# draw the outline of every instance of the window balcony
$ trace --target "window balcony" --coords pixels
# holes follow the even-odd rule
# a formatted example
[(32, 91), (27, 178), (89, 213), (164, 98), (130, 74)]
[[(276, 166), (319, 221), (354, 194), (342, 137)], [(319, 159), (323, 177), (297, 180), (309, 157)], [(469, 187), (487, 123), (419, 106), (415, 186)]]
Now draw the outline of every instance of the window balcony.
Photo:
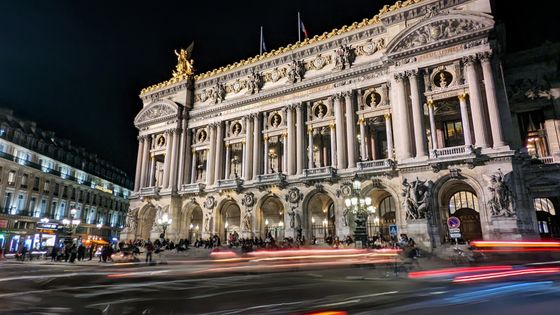
[(430, 152), (430, 158), (433, 159), (454, 160), (459, 159), (476, 157), (476, 153), (474, 149), (471, 145), (467, 146), (461, 145), (463, 146), (457, 146), (441, 148), (435, 149)]
[(179, 193), (198, 193), (203, 192), (206, 185), (205, 183), (194, 183), (190, 184), (185, 184), (181, 185)]
[(271, 185), (282, 186), (286, 184), (286, 175), (282, 173), (271, 173), (273, 174), (269, 174), (257, 175), (257, 185), (261, 186), (266, 185)]
[(393, 160), (389, 159), (383, 159), (381, 160), (375, 160), (358, 162), (357, 165), (359, 173), (360, 172), (367, 173), (382, 172), (387, 171), (394, 170), (396, 164)]
[(144, 187), (140, 189), (140, 196), (158, 196), (160, 188), (155, 186), (150, 186), (152, 187)]
[(304, 173), (301, 178), (302, 180), (306, 180), (333, 179), (336, 177), (337, 173), (337, 169), (331, 166), (327, 166), (327, 167), (316, 168), (310, 169), (304, 169)]
[(242, 188), (244, 180), (240, 178), (235, 178), (233, 179), (228, 179), (218, 180), (217, 183), (217, 187), (220, 189), (232, 189), (239, 190)]

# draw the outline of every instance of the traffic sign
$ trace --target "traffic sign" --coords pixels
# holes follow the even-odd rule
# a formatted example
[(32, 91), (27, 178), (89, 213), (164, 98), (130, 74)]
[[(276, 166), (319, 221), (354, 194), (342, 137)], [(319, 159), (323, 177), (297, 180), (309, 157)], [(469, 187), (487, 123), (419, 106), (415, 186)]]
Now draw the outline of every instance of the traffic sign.
[(398, 234), (398, 229), (396, 224), (393, 224), (389, 225), (389, 234), (392, 236), (397, 236)]
[(459, 228), (460, 226), (460, 219), (454, 216), (452, 216), (448, 218), (447, 223), (449, 228)]
[(459, 233), (461, 232), (460, 229), (461, 228), (449, 228), (449, 232), (452, 233)]
[(462, 233), (450, 233), (450, 237), (453, 238), (460, 238), (462, 237), (461, 234)]

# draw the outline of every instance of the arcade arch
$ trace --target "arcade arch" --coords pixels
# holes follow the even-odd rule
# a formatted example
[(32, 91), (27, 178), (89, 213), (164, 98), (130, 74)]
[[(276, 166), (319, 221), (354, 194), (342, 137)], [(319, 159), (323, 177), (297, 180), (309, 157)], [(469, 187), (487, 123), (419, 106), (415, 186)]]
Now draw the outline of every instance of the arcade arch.
[(257, 226), (259, 235), (264, 238), (267, 234), (270, 231), (275, 240), (282, 240), (284, 237), (284, 220), (285, 210), (283, 205), (281, 201), (278, 197), (274, 195), (270, 195), (265, 197), (259, 208), (257, 216)]
[(305, 236), (308, 240), (312, 240), (314, 237), (318, 240), (324, 241), (329, 236), (336, 237), (335, 214), (335, 207), (333, 199), (325, 192), (316, 192), (309, 198), (305, 204), (304, 211), (305, 231)]
[(224, 243), (228, 238), (228, 234), (236, 232), (241, 236), (242, 229), (241, 222), (241, 210), (238, 204), (233, 200), (226, 200), (222, 205), (219, 210), (219, 214), (217, 219), (216, 232)]

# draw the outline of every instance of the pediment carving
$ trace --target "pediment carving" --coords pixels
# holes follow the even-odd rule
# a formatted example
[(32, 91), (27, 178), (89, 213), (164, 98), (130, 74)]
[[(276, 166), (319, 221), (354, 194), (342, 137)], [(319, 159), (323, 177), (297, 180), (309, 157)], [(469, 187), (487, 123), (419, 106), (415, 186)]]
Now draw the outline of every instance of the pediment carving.
[(423, 19), (414, 26), (405, 30), (394, 38), (388, 46), (387, 51), (387, 55), (403, 54), (424, 48), (428, 48), (448, 41), (455, 41), (464, 37), (468, 38), (488, 31), (494, 26), (494, 22), (490, 16), (484, 14), (459, 11), (452, 11), (448, 13), (442, 12), (435, 15), (427, 16), (427, 18)]
[(177, 116), (179, 112), (178, 105), (171, 101), (157, 101), (142, 109), (136, 117), (134, 121), (135, 126), (147, 125), (148, 124), (157, 123)]

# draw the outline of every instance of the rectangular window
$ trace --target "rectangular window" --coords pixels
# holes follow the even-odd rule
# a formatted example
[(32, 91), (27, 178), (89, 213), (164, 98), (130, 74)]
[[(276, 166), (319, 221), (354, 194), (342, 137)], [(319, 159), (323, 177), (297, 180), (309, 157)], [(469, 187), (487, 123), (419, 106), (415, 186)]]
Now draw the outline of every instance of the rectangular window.
[(25, 195), (23, 194), (19, 194), (17, 199), (16, 201), (15, 208), (14, 206), (10, 214), (17, 214), (21, 212), (22, 211), (25, 204)]
[(47, 201), (46, 199), (42, 199), (41, 201), (40, 210), (40, 217), (44, 216), (46, 215)]
[(50, 181), (46, 180), (44, 184), (44, 193), (48, 194), (49, 192)]
[(9, 172), (8, 179), (8, 185), (13, 186), (15, 185), (16, 172), (12, 170)]
[(446, 147), (450, 147), (464, 145), (464, 139), (463, 135), (462, 122), (459, 120), (455, 120), (449, 121), (444, 122), (444, 133), (445, 143)]
[(60, 187), (59, 183), (55, 183), (55, 188), (53, 194), (57, 196), (58, 196), (60, 188)]
[(35, 217), (39, 217), (40, 215), (40, 208), (37, 208), (36, 210), (36, 197), (32, 197), (30, 200), (29, 209), (29, 213)]
[(40, 182), (40, 178), (39, 177), (35, 177), (34, 180), (33, 189), (34, 191), (38, 191), (39, 189)]
[(28, 174), (23, 174), (22, 178), (21, 179), (21, 183), (20, 187), (23, 188), (27, 188), (28, 176)]
[(12, 193), (10, 192), (6, 192), (4, 198), (4, 212), (9, 213), (12, 199)]

